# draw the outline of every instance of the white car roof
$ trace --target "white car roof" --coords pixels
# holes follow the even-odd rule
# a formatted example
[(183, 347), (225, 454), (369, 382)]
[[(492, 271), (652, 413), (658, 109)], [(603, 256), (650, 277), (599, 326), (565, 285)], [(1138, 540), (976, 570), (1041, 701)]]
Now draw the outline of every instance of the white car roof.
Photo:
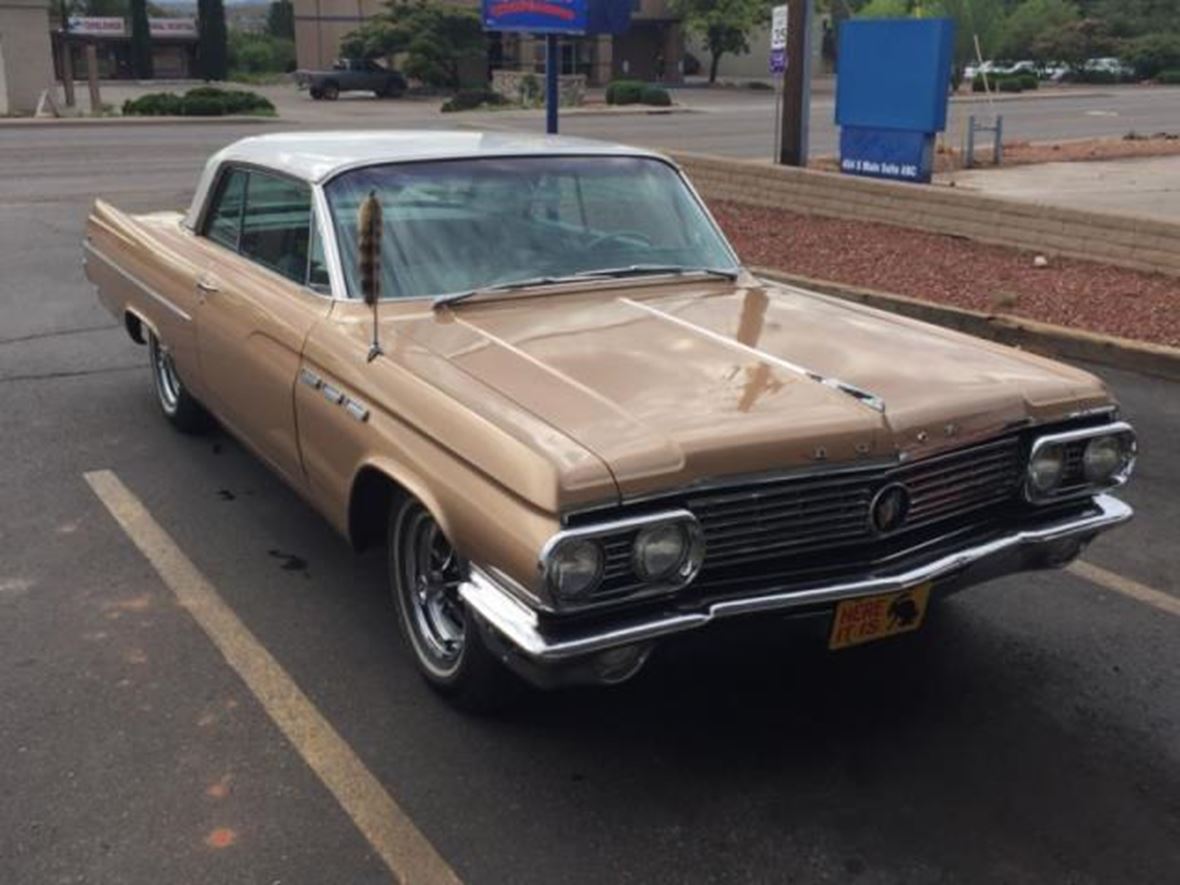
[(383, 131), (334, 131), (278, 133), (249, 137), (233, 143), (209, 158), (184, 223), (194, 228), (220, 167), (229, 161), (267, 168), (313, 183), (322, 182), (343, 170), (366, 166), (437, 159), (458, 159), (487, 157), (572, 155), (643, 156), (666, 159), (656, 152), (590, 139), (522, 133), (432, 130), (387, 130)]

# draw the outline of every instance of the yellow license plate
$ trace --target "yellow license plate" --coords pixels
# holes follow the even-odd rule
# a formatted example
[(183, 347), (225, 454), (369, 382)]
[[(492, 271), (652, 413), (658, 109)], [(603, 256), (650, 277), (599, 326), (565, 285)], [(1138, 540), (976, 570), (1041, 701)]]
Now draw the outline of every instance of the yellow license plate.
[(917, 630), (922, 624), (928, 605), (932, 581), (900, 592), (847, 600), (839, 603), (836, 608), (828, 649), (838, 650)]

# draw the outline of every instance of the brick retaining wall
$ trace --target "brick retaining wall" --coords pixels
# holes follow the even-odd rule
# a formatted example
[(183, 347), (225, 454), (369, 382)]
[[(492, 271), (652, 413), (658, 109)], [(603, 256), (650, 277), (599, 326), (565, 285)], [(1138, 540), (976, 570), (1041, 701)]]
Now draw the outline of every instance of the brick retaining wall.
[(672, 154), (706, 200), (722, 200), (799, 212), (886, 223), (1044, 253), (1098, 261), (1132, 269), (1180, 275), (1180, 224), (1006, 200), (951, 188), (904, 184), (718, 157), (677, 152)]

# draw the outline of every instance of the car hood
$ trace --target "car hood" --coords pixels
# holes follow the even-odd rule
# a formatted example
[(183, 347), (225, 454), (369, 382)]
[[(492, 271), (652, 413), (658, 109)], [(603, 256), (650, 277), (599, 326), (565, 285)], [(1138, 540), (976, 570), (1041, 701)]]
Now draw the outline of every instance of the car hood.
[(398, 321), (399, 330), (598, 456), (608, 467), (623, 498), (662, 492), (699, 481), (819, 464), (933, 454), (1033, 422), (1049, 421), (1111, 402), (1105, 387), (1090, 374), (1026, 353), (830, 297), (744, 278), (740, 281), (636, 285), (482, 300)]

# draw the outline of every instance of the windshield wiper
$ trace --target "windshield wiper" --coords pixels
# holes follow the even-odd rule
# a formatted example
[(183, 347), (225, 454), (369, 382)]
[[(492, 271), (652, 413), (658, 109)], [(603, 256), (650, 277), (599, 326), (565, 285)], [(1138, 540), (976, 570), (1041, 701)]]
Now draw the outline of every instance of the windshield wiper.
[(675, 265), (637, 264), (622, 267), (590, 270), (562, 276), (541, 276), (497, 284), (459, 292), (440, 295), (432, 299), (432, 307), (451, 305), (478, 296), (541, 286), (596, 279), (614, 279), (635, 276), (666, 274), (686, 275), (696, 274), (713, 276), (733, 281), (737, 279), (740, 272), (736, 269), (723, 269)]
[(436, 296), (432, 301), (432, 307), (438, 307), (463, 301), (476, 296), (546, 285), (551, 285), (581, 279), (582, 275), (572, 275), (568, 276), (542, 276), (486, 286), (474, 289)]
[(739, 277), (739, 269), (716, 268), (703, 266), (690, 266), (665, 264), (635, 264), (621, 267), (603, 269), (586, 272), (578, 276), (617, 278), (636, 276), (665, 274), (684, 275), (701, 275), (712, 276), (733, 281)]

